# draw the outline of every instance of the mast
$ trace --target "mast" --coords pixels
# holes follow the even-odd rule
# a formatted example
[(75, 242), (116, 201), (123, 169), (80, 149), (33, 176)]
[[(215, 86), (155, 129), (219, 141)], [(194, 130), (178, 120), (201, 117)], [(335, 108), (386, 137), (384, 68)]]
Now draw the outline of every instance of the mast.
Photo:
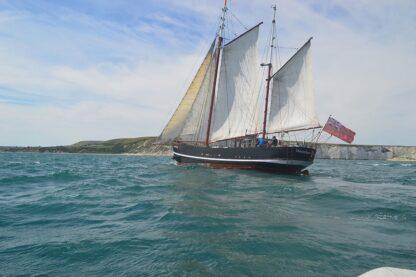
[(261, 66), (267, 66), (268, 68), (268, 73), (266, 81), (266, 95), (265, 99), (264, 118), (263, 123), (262, 138), (264, 139), (266, 135), (267, 116), (268, 110), (268, 105), (270, 89), (270, 83), (272, 76), (271, 77), (272, 69), (272, 62), (273, 56), (274, 42), (276, 38), (275, 34), (276, 32), (276, 19), (275, 21), (276, 15), (276, 5), (272, 6), (274, 13), (272, 23), (272, 35), (270, 49), (270, 59), (268, 64), (266, 64), (262, 63)]
[(211, 127), (213, 110), (214, 105), (216, 88), (218, 71), (219, 65), (220, 54), (223, 40), (222, 34), (225, 26), (225, 18), (227, 10), (227, 0), (224, 0), (224, 6), (222, 10), (222, 16), (220, 20), (221, 22), (218, 35), (217, 47), (216, 52), (215, 63), (215, 70), (212, 89), (210, 106), (209, 113), (207, 129), (205, 142), (206, 146), (209, 146), (209, 140)]

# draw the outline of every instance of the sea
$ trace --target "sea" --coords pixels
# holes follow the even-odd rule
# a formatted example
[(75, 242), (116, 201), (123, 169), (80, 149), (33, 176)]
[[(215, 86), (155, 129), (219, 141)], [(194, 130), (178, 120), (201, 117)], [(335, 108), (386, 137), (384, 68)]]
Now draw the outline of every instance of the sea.
[(309, 168), (310, 176), (277, 175), (253, 171), (209, 169), (201, 166), (178, 166), (168, 157), (73, 154), (0, 153), (0, 275), (129, 276), (356, 276), (376, 267), (389, 266), (416, 270), (416, 163), (397, 161), (368, 161), (318, 160)]

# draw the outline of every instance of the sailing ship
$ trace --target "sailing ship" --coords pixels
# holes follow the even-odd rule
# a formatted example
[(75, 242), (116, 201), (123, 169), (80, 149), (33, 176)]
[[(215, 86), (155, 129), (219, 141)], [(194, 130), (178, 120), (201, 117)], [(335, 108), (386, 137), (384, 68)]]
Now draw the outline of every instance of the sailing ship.
[[(303, 141), (284, 140), (285, 136), (292, 132), (309, 131), (321, 128), (314, 106), (314, 100), (311, 57), (311, 38), (285, 63), (273, 74), (273, 51), (276, 47), (276, 6), (273, 7), (274, 11), (268, 63), (260, 63), (258, 55), (258, 43), (260, 23), (226, 43), (223, 36), (228, 8), (225, 0), (218, 31), (214, 40), (181, 102), (159, 137), (160, 141), (173, 143), (173, 158), (178, 164), (189, 163), (203, 164), (216, 168), (231, 168), (250, 169), (289, 173), (300, 173), (313, 163), (316, 151), (315, 136), (309, 142)], [(280, 140), (274, 139), (274, 143), (261, 144), (274, 134)], [(268, 74), (264, 84), (262, 84), (260, 73), (262, 69)], [(261, 95), (262, 88), (266, 90)]]

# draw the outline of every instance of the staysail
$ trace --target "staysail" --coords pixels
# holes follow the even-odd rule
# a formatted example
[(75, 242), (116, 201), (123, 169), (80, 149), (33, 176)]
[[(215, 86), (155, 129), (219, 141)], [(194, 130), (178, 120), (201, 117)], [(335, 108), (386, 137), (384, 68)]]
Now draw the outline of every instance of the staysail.
[(243, 136), (255, 132), (256, 124), (253, 124), (253, 116), (258, 111), (256, 103), (260, 93), (259, 84), (259, 64), (257, 45), (260, 23), (224, 46), (222, 52), (220, 68), (218, 88), (216, 94), (213, 117), (213, 124), (211, 128), (210, 142)]
[(202, 81), (198, 91), (194, 102), (189, 112), (181, 132), (179, 136), (182, 141), (201, 141), (205, 140), (208, 119), (209, 109), (209, 100), (211, 97), (212, 88), (213, 84), (213, 80), (215, 73), (215, 63), (213, 58), (207, 68), (206, 73)]
[(185, 124), (190, 113), (193, 105), (197, 98), (207, 74), (211, 64), (214, 47), (214, 41), (211, 46), (202, 63), (190, 85), (188, 89), (174, 113), (162, 132), (159, 138), (160, 141), (165, 142), (170, 141), (180, 136), (185, 126)]
[(272, 87), (269, 118), (267, 126), (267, 133), (275, 133), (285, 131), (291, 131), (311, 129), (320, 127), (319, 121), (315, 110), (314, 99), (311, 58), (311, 38), (295, 53), (293, 57), (275, 73), (272, 78)]

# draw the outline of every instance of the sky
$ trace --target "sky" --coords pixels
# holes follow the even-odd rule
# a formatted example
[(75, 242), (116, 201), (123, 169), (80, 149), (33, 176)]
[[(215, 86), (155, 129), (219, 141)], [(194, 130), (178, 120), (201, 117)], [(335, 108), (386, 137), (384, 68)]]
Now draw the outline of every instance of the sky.
[[(82, 140), (100, 140), (116, 138), (158, 135), (174, 111), (210, 45), (216, 31), (223, 0), (118, 0), (76, 0), (70, 1), (38, 0), (34, 1), (0, 0), (0, 145), (67, 145)], [(316, 107), (322, 124), (330, 114), (357, 133), (355, 144), (385, 144), (416, 145), (416, 0), (335, 0), (331, 1), (311, 0), (229, 0), (235, 33), (264, 20), (259, 41), (266, 41), (272, 15), (271, 5), (277, 3), (277, 31), (280, 48), (280, 63), (284, 61), (312, 35), (313, 72)]]

